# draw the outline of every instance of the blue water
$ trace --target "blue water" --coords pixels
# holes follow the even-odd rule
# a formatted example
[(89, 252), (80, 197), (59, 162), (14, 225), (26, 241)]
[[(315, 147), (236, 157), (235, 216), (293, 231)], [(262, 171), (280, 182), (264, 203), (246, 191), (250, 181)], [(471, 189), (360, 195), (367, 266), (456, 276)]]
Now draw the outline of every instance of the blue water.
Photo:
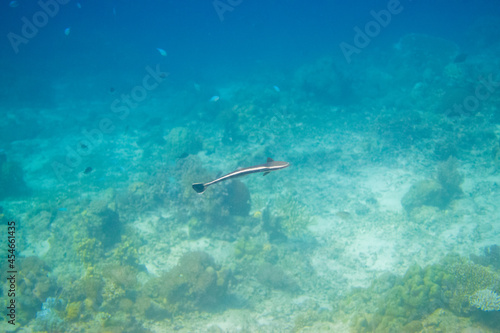
[[(442, 331), (499, 332), (500, 323), (500, 237), (500, 4), (493, 0), (426, 1), (422, 0), (330, 1), (136, 1), (14, 0), (0, 3), (0, 218), (2, 222), (2, 276), (16, 273), (15, 296), (6, 282), (0, 294), (5, 306), (16, 300), (15, 320), (3, 314), (0, 331), (28, 330), (110, 332), (350, 332), (422, 332), (429, 327)], [(198, 195), (191, 184), (206, 183), (237, 170), (257, 165), (259, 173), (217, 182)], [(277, 164), (267, 158), (290, 163), (287, 168), (273, 169)], [(10, 239), (15, 239), (15, 251), (8, 252)], [(8, 229), (8, 221), (15, 221), (15, 229)]]

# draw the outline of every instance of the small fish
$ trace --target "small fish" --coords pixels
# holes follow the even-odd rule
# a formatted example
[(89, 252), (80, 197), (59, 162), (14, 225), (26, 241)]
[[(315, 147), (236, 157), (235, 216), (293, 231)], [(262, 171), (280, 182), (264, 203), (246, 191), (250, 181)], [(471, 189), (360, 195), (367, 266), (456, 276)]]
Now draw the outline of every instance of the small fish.
[(12, 8), (15, 8), (19, 6), (20, 5), (19, 1), (14, 0), (9, 2), (9, 6)]
[(58, 207), (58, 211), (64, 212), (67, 211), (67, 208), (63, 207), (59, 208)]
[(92, 167), (87, 167), (84, 171), (83, 173), (86, 174), (88, 174), (92, 172), (93, 171)]
[(279, 93), (280, 92), (280, 88), (278, 86), (274, 85), (273, 88), (275, 91)]
[(64, 30), (64, 34), (67, 36), (70, 34), (71, 30), (71, 28), (69, 27)]
[(196, 183), (192, 184), (193, 189), (198, 193), (203, 193), (207, 187), (213, 184), (229, 179), (233, 178), (247, 175), (253, 173), (263, 172), (264, 176), (268, 174), (272, 171), (283, 169), (289, 166), (288, 162), (279, 161), (275, 161), (271, 158), (267, 158), (267, 163), (260, 165), (239, 169), (207, 183)]
[(219, 101), (220, 97), (217, 95), (215, 95), (211, 97), (209, 101), (211, 102), (215, 102)]
[(167, 53), (164, 49), (158, 48), (157, 49), (161, 56), (167, 56)]
[(82, 7), (80, 2), (77, 2), (76, 5), (78, 9), (81, 9)]
[(84, 143), (80, 143), (80, 147), (83, 149), (88, 149), (88, 145), (87, 145)]

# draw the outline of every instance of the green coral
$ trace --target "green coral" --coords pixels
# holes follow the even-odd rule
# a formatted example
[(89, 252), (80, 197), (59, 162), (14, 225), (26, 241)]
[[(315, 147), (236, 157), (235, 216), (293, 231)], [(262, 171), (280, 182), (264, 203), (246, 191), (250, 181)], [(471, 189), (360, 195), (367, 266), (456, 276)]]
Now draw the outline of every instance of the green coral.
[(382, 303), (385, 304), (374, 316), (374, 327), (376, 327), (376, 331), (386, 332), (398, 330), (412, 321), (420, 319), (424, 315), (429, 314), (443, 305), (444, 294), (446, 287), (442, 287), (443, 280), (446, 279), (445, 273), (438, 266), (433, 266), (423, 269), (416, 265), (409, 268), (403, 279), (387, 292), (383, 299)]
[[(477, 292), (498, 283), (498, 274), (489, 268), (478, 265), (456, 255), (449, 255), (439, 264), (432, 265), (422, 268), (416, 265), (409, 268), (403, 278), (397, 278), (390, 276), (386, 276), (374, 282), (370, 288), (355, 291), (341, 302), (340, 308), (347, 313), (355, 311), (354, 329), (358, 332), (420, 332), (423, 320), (438, 309), (448, 309), (460, 315), (469, 312), (473, 309), (469, 299)], [(380, 286), (385, 286), (381, 290)]]

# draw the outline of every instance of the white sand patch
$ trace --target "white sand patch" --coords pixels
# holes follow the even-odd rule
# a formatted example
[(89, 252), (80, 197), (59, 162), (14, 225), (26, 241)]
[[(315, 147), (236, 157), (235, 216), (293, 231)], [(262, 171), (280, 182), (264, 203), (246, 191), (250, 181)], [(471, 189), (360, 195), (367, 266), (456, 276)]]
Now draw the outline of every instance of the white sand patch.
[(21, 256), (27, 257), (30, 256), (35, 256), (42, 257), (48, 252), (50, 248), (50, 244), (48, 240), (42, 240), (44, 241), (34, 242), (36, 243), (29, 242), (29, 244), (27, 248), (22, 251), (20, 251)]
[(346, 223), (339, 218), (333, 216), (329, 216), (331, 217), (325, 218), (319, 217), (315, 218), (314, 223), (308, 226), (308, 229), (317, 237), (318, 241), (322, 242), (327, 243), (331, 241), (334, 241), (334, 237), (338, 237), (339, 230), (344, 230), (349, 227)]
[(352, 257), (358, 259), (365, 265), (366, 269), (371, 270), (387, 271), (391, 270), (395, 263), (395, 239), (390, 239), (390, 235), (389, 235), (381, 231), (377, 232), (367, 232), (360, 233), (350, 246), (347, 247), (345, 252)]
[(159, 216), (155, 216), (152, 215), (148, 216), (141, 216), (133, 223), (133, 227), (139, 231), (139, 233), (146, 237), (156, 233), (157, 228), (156, 228), (158, 220), (159, 220)]
[(366, 178), (360, 181), (360, 183), (364, 188), (372, 191), (376, 196), (382, 211), (391, 211), (398, 212), (402, 211), (401, 200), (414, 182), (414, 178), (410, 172), (402, 169), (391, 169), (384, 167), (362, 169), (362, 177)]
[[(400, 248), (397, 252), (400, 237), (398, 231), (390, 225), (381, 228), (375, 224), (372, 228), (361, 227), (355, 220), (347, 221), (334, 217), (328, 219), (321, 219), (309, 229), (318, 237), (318, 241), (322, 244), (311, 258), (311, 263), (319, 277), (336, 282), (346, 280), (350, 287), (367, 287), (371, 281), (378, 273), (388, 271), (396, 273), (400, 264), (400, 258), (404, 255)], [(411, 246), (409, 251), (417, 254), (420, 250), (419, 246)]]

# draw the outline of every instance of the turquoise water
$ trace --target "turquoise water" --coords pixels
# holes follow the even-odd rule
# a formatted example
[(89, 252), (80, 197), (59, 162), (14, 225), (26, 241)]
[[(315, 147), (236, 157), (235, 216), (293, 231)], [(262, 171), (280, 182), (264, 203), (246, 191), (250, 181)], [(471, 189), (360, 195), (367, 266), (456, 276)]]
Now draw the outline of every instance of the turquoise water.
[[(341, 4), (330, 1), (306, 2), (219, 0), (200, 3), (48, 0), (39, 3), (17, 0), (1, 4), (0, 83), (0, 199), (2, 274), (0, 331), (25, 332), (499, 332), (500, 321), (500, 9), (495, 1), (357, 1)], [(230, 173), (228, 177), (197, 193), (191, 185), (208, 183)]]

